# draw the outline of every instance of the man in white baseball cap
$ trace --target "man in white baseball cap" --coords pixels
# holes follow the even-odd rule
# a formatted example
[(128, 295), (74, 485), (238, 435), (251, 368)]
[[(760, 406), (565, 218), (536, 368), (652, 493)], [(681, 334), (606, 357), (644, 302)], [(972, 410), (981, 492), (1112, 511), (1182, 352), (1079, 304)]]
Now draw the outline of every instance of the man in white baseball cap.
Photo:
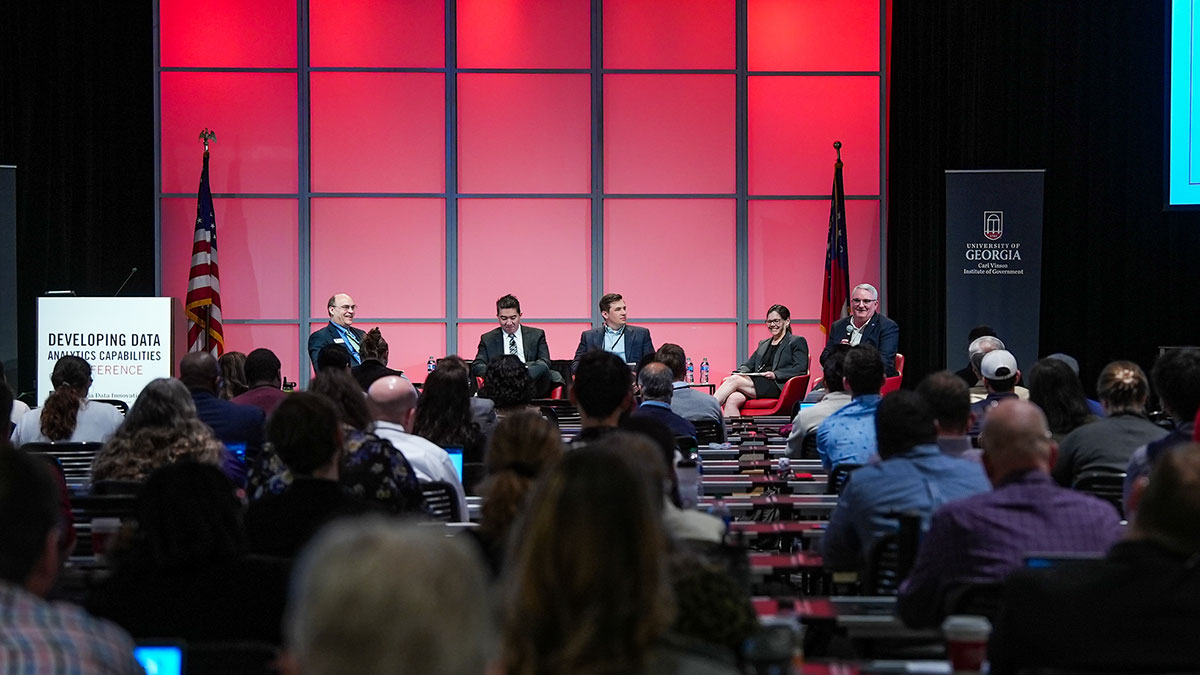
[(1017, 362), (1012, 353), (1004, 349), (996, 349), (986, 353), (983, 357), (979, 368), (987, 393), (987, 397), (971, 405), (975, 421), (969, 432), (970, 435), (977, 435), (982, 427), (987, 412), (1001, 400), (1018, 397), (1014, 389), (1020, 378), (1020, 373)]

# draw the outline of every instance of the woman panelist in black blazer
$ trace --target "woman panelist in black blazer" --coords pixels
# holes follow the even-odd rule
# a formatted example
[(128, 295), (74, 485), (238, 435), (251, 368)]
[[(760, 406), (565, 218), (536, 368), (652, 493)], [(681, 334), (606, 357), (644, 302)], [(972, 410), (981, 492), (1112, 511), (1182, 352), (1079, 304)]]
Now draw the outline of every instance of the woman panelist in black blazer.
[(770, 307), (767, 313), (766, 324), (772, 337), (763, 340), (748, 360), (722, 382), (715, 393), (718, 403), (722, 405), (725, 416), (737, 416), (744, 401), (754, 398), (778, 398), (781, 394), (781, 386), (790, 378), (807, 373), (809, 359), (807, 340), (803, 337), (793, 335), (790, 326), (790, 312), (787, 307), (777, 304)]

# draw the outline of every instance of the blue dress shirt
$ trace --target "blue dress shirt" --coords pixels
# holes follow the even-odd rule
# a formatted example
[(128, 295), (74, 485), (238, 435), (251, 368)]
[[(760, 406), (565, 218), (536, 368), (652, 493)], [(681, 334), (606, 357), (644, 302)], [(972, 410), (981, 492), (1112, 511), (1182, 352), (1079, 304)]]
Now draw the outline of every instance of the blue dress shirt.
[(824, 468), (828, 471), (838, 464), (845, 463), (866, 464), (870, 457), (876, 453), (877, 447), (875, 427), (875, 413), (881, 399), (880, 394), (855, 396), (849, 403), (826, 418), (817, 428), (817, 449)]
[(626, 361), (626, 356), (625, 331), (624, 327), (618, 330), (614, 330), (604, 323), (604, 334), (603, 338), (604, 350), (612, 353), (618, 356), (623, 362)]

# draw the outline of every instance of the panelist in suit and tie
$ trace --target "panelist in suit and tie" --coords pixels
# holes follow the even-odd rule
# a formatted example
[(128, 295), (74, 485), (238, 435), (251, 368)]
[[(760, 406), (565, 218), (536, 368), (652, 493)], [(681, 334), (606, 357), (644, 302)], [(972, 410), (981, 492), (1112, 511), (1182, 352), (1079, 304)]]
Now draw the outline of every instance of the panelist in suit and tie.
[(508, 294), (496, 300), (498, 327), (481, 335), (475, 358), (471, 367), (471, 375), (485, 378), (488, 365), (492, 359), (509, 354), (517, 356), (525, 365), (534, 387), (534, 397), (541, 398), (546, 397), (554, 386), (563, 384), (563, 378), (559, 373), (551, 369), (550, 354), (544, 330), (523, 325), (521, 321), (522, 314), (519, 301), (515, 296)]
[(335, 294), (328, 299), (327, 307), (330, 318), (330, 324), (311, 333), (308, 342), (308, 349), (312, 365), (315, 371), (318, 355), (322, 348), (330, 344), (339, 344), (344, 346), (351, 356), (351, 366), (361, 365), (362, 361), (360, 350), (360, 344), (366, 332), (352, 326), (357, 306), (348, 294)]
[(790, 312), (787, 307), (777, 304), (769, 307), (765, 322), (771, 335), (759, 343), (758, 347), (748, 360), (722, 382), (714, 394), (726, 416), (737, 416), (744, 401), (754, 398), (777, 398), (782, 394), (781, 386), (790, 378), (807, 373), (809, 357), (807, 341), (804, 337), (793, 335), (790, 326)]
[(852, 346), (865, 342), (874, 345), (884, 359), (885, 375), (890, 377), (898, 374), (895, 365), (895, 357), (898, 350), (899, 329), (897, 323), (878, 312), (878, 292), (871, 284), (863, 283), (853, 289), (850, 296), (850, 315), (835, 322), (829, 332), (827, 343), (821, 354), (821, 364), (832, 354), (838, 344), (848, 344)]
[(605, 323), (600, 327), (583, 331), (572, 364), (572, 372), (576, 371), (580, 358), (587, 352), (593, 350), (603, 350), (614, 354), (627, 363), (638, 363), (645, 355), (655, 353), (649, 329), (627, 324), (627, 306), (620, 294), (609, 293), (602, 296), (598, 304)]

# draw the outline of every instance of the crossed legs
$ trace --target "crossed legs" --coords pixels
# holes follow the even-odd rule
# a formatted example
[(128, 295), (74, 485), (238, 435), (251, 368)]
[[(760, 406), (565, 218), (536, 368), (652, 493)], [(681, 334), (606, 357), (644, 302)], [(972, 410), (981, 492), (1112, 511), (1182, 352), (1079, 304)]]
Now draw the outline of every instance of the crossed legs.
[(723, 414), (728, 417), (739, 415), (741, 407), (747, 399), (755, 398), (755, 388), (752, 378), (746, 375), (738, 374), (733, 374), (725, 378), (714, 394), (719, 404), (723, 407)]

